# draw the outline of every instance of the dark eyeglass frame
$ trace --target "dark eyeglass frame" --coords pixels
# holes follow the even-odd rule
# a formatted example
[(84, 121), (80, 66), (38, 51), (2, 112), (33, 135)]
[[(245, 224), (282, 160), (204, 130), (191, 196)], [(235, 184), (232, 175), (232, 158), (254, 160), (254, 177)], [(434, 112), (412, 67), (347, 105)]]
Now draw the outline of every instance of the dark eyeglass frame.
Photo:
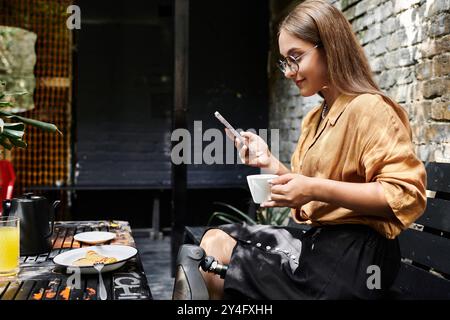
[(297, 73), (299, 69), (299, 64), (304, 56), (311, 52), (315, 49), (321, 46), (319, 45), (321, 44), (316, 44), (315, 46), (309, 49), (298, 57), (288, 56), (287, 57), (283, 59), (279, 59), (277, 65), (280, 70), (283, 74), (285, 74), (287, 70), (287, 68), (294, 73)]

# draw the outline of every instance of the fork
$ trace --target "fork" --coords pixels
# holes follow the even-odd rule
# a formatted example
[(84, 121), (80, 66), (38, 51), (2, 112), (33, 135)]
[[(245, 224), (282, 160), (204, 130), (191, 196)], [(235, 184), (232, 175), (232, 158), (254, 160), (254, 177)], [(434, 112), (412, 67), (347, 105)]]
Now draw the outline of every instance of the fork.
[(99, 295), (101, 300), (106, 300), (107, 298), (107, 294), (103, 279), (102, 274), (101, 272), (104, 266), (104, 263), (99, 262), (95, 262), (93, 266), (98, 271), (99, 277)]

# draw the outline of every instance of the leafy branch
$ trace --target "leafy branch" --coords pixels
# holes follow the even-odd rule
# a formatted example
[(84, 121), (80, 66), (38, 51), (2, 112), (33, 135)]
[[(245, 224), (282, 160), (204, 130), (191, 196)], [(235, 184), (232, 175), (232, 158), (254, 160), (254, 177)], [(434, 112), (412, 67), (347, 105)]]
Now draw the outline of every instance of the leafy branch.
[(5, 108), (9, 108), (14, 106), (12, 102), (7, 98), (9, 97), (20, 96), (28, 93), (26, 92), (4, 92), (5, 83), (0, 81), (0, 145), (9, 150), (13, 149), (14, 147), (25, 148), (27, 147), (27, 143), (23, 141), (26, 125), (29, 125), (48, 132), (57, 132), (62, 134), (57, 127), (53, 124), (41, 121), (20, 116), (4, 110)]

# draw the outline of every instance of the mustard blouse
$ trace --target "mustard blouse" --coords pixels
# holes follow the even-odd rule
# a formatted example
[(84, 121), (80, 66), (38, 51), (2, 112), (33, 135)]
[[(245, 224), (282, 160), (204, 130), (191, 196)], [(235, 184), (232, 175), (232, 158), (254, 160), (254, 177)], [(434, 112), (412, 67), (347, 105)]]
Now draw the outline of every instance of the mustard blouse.
[(416, 156), (413, 148), (411, 130), (407, 114), (400, 106), (390, 106), (380, 95), (362, 94), (357, 96), (341, 95), (337, 98), (324, 120), (319, 123), (322, 105), (312, 109), (303, 120), (301, 135), (291, 161), (291, 171), (311, 177), (318, 177), (339, 181), (360, 183), (377, 181), (381, 183), (386, 199), (395, 214), (384, 217), (374, 216), (319, 201), (312, 201), (293, 211), (294, 221), (315, 225), (328, 224), (363, 224), (372, 227), (387, 238), (392, 239), (411, 224), (424, 212), (426, 204), (426, 172), (423, 164)]

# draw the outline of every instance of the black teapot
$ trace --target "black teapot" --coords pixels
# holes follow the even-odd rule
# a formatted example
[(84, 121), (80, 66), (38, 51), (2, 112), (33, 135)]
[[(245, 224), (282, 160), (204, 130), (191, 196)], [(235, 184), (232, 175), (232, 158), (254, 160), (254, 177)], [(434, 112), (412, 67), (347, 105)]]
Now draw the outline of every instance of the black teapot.
[(51, 241), (55, 217), (55, 211), (60, 203), (59, 199), (50, 205), (48, 200), (44, 197), (35, 195), (32, 193), (27, 193), (22, 196), (17, 198), (9, 199), (3, 201), (3, 214), (7, 216), (15, 216), (20, 218), (20, 255), (36, 255), (51, 251), (52, 246)]

